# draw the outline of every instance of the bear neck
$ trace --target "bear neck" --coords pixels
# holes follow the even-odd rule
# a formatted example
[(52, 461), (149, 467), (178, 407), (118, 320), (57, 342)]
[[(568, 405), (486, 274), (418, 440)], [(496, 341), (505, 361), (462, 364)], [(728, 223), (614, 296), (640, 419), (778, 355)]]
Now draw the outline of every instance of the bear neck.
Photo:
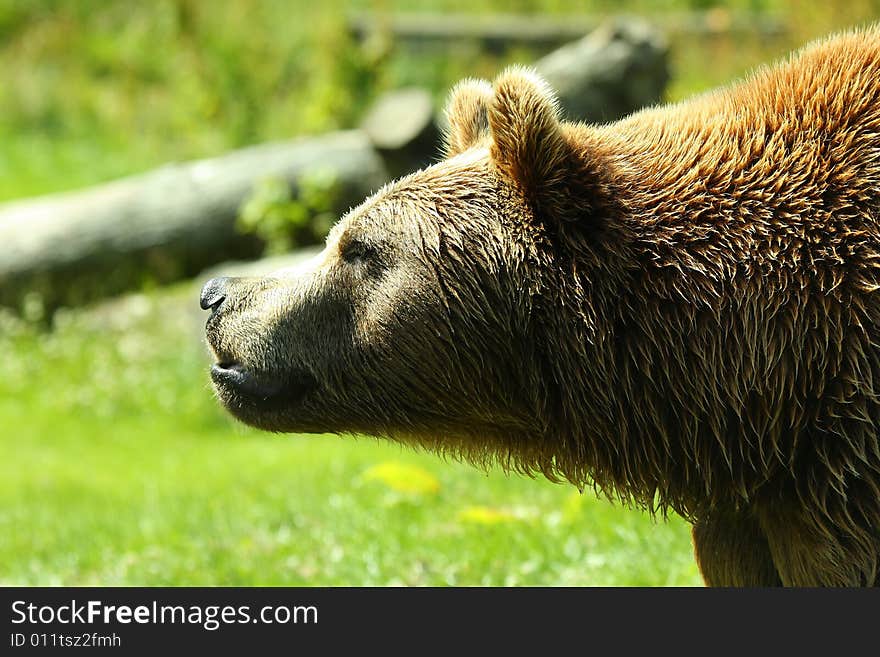
[(693, 139), (693, 153), (680, 153), (673, 163), (658, 148), (652, 162), (647, 140), (611, 139), (605, 129), (582, 128), (577, 138), (588, 158), (589, 183), (582, 186), (588, 198), (573, 201), (584, 208), (578, 223), (560, 222), (543, 257), (549, 263), (534, 310), (540, 326), (535, 357), (544, 374), (544, 389), (535, 395), (542, 444), (555, 444), (551, 460), (540, 467), (580, 486), (591, 485), (608, 495), (653, 510), (671, 509), (691, 519), (708, 506), (746, 500), (775, 467), (763, 453), (758, 459), (743, 450), (742, 419), (726, 410), (749, 402), (747, 387), (734, 387), (743, 366), (741, 346), (749, 340), (750, 328), (734, 319), (730, 304), (755, 302), (756, 289), (742, 276), (744, 245), (730, 242), (719, 226), (736, 219), (743, 206), (704, 177), (713, 164), (700, 157), (700, 138)]

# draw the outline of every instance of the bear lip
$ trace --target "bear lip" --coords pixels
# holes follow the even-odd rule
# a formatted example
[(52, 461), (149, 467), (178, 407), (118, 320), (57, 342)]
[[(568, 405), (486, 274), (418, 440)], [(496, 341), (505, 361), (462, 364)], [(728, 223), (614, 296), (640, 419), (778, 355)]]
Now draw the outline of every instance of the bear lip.
[(211, 368), (211, 378), (217, 388), (232, 396), (240, 402), (259, 405), (266, 404), (270, 407), (278, 403), (290, 404), (295, 401), (299, 401), (318, 386), (317, 380), (309, 372), (297, 370), (284, 376), (272, 378), (266, 375), (249, 369), (239, 361), (225, 360), (213, 364)]
[(282, 388), (281, 383), (268, 383), (238, 362), (232, 361), (224, 361), (213, 364), (211, 368), (211, 378), (216, 385), (231, 389), (238, 393), (253, 397), (257, 397), (266, 399), (278, 395)]

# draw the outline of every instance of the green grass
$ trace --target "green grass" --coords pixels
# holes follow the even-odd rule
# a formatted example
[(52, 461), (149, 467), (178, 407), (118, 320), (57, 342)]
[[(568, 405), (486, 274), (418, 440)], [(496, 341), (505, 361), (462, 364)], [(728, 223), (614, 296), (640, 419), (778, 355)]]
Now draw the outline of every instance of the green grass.
[(6, 356), (0, 384), (0, 537), (0, 584), (57, 585), (694, 585), (701, 583), (692, 557), (688, 527), (676, 518), (663, 522), (563, 486), (494, 471), (490, 473), (374, 440), (320, 436), (279, 436), (247, 430), (227, 419), (213, 400), (205, 374), (209, 358), (200, 342), (193, 288), (184, 285), (175, 292), (132, 298), (95, 311), (66, 314), (54, 333), (41, 333), (7, 317), (0, 326), (0, 348)]

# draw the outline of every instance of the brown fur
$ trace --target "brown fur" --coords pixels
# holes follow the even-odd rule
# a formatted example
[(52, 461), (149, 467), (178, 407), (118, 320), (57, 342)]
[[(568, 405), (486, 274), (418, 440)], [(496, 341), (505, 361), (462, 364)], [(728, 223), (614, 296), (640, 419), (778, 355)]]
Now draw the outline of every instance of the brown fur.
[(208, 336), (220, 361), (240, 363), (267, 391), (256, 396), (218, 380), (219, 397), (239, 418), (263, 428), (287, 431), (356, 431), (389, 437), (485, 463), (594, 486), (607, 494), (655, 510), (672, 509), (693, 522), (696, 554), (707, 583), (725, 585), (852, 585), (877, 584), (880, 528), (880, 286), (880, 31), (873, 27), (815, 44), (787, 62), (758, 72), (743, 83), (680, 104), (647, 110), (615, 124), (595, 126), (562, 123), (547, 85), (527, 71), (513, 68), (494, 82), (461, 84), (452, 98), (446, 161), (396, 182), (353, 211), (334, 229), (319, 263), (300, 275), (230, 283), (227, 299), (209, 321)]

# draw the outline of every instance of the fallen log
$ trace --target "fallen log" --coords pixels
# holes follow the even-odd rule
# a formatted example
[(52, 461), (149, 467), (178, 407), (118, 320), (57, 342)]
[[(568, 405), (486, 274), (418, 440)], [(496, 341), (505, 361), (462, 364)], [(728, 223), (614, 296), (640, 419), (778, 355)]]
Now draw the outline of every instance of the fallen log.
[(362, 131), (348, 131), (242, 149), (216, 158), (166, 166), (151, 172), (83, 190), (0, 205), (0, 306), (19, 308), (25, 298), (37, 299), (48, 311), (60, 305), (76, 305), (149, 282), (162, 283), (193, 275), (215, 262), (258, 255), (262, 245), (235, 230), (240, 205), (250, 194), (254, 184), (269, 177), (285, 181), (295, 190), (301, 177), (319, 169), (331, 172), (336, 182), (334, 211), (342, 212), (388, 180), (383, 163)]
[(622, 117), (636, 110), (660, 102), (669, 79), (668, 64), (668, 44), (664, 35), (649, 23), (635, 19), (617, 19), (604, 23), (585, 37), (555, 50), (535, 63), (534, 68), (547, 80), (557, 93), (563, 115), (566, 119), (594, 123), (611, 121)]
[[(357, 13), (348, 18), (348, 31), (358, 41), (385, 39), (411, 48), (444, 47), (463, 42), (478, 43), (482, 49), (491, 52), (501, 52), (517, 46), (548, 50), (578, 38), (596, 28), (602, 22), (599, 18), (582, 14), (566, 16), (541, 16), (521, 14), (489, 14), (481, 15), (420, 12), (387, 14)], [(776, 16), (766, 14), (731, 12), (721, 7), (703, 11), (685, 12), (666, 12), (650, 19), (668, 34), (690, 37), (754, 34), (764, 37), (777, 37), (787, 32), (787, 24)]]
[(390, 174), (395, 178), (429, 164), (439, 153), (440, 132), (436, 119), (436, 111), (429, 91), (419, 88), (405, 88), (389, 92), (381, 96), (368, 111), (360, 126), (368, 135), (373, 145), (381, 155)]
[[(556, 50), (534, 63), (534, 67), (557, 92), (564, 117), (571, 120), (591, 122), (604, 122), (613, 120), (661, 100), (668, 80), (668, 45), (665, 36), (650, 24), (636, 19), (616, 19), (604, 23), (587, 35)], [(437, 136), (444, 130), (446, 117), (432, 106), (430, 94), (424, 89), (400, 89), (381, 96), (367, 114), (361, 125), (385, 161), (386, 167), (394, 177), (436, 161), (439, 153)]]

